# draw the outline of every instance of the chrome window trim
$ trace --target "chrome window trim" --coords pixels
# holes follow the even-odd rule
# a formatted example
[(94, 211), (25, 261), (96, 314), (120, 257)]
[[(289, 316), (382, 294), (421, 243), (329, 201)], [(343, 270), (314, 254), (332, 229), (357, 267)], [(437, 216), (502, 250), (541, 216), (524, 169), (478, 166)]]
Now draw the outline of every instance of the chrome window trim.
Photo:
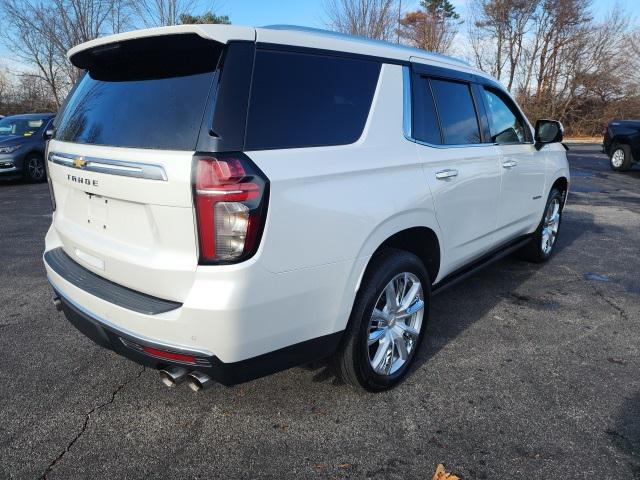
[(213, 353), (205, 350), (198, 350), (180, 345), (172, 344), (158, 341), (135, 333), (116, 325), (108, 320), (90, 311), (76, 302), (69, 298), (69, 296), (63, 293), (60, 287), (53, 282), (51, 277), (47, 275), (48, 280), (57, 295), (91, 320), (108, 329), (118, 336), (126, 336), (125, 340), (139, 343), (141, 345), (194, 356), (209, 357), (213, 356)]
[[(124, 161), (82, 156), (55, 152), (50, 152), (48, 158), (50, 162), (80, 170), (100, 173), (153, 180), (166, 181), (168, 180), (165, 170), (161, 165)], [(87, 163), (82, 167), (75, 167), (74, 160), (81, 158)]]
[(412, 133), (412, 103), (411, 78), (411, 71), (409, 66), (403, 66), (403, 134), (406, 140), (424, 146), (441, 149), (454, 148), (483, 147), (513, 145), (534, 145), (534, 142), (524, 142), (504, 144), (494, 143), (454, 144), (450, 145), (446, 144), (433, 144), (413, 138)]
[(411, 80), (411, 74), (409, 66), (403, 66), (403, 130), (405, 138), (410, 139), (412, 138), (412, 103)]

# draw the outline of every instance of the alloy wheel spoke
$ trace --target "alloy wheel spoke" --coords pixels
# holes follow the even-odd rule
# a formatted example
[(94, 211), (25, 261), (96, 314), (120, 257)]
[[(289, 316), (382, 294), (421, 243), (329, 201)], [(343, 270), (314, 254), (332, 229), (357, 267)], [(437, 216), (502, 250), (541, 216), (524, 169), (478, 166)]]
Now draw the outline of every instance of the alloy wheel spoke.
[(402, 333), (406, 333), (413, 337), (414, 338), (418, 338), (419, 334), (419, 333), (416, 329), (409, 325), (403, 322), (399, 322), (395, 324), (397, 325), (396, 326), (400, 331)]
[(406, 341), (404, 337), (397, 337), (394, 341), (398, 354), (399, 359), (406, 361), (408, 358), (409, 353), (407, 349)]
[(389, 343), (386, 354), (385, 359), (386, 357), (386, 362), (384, 370), (384, 373), (387, 375), (391, 373), (391, 369), (393, 365), (394, 361), (395, 339), (389, 334)]
[(388, 310), (391, 312), (396, 310), (398, 306), (396, 286), (394, 280), (387, 285), (385, 292)]
[(402, 312), (406, 311), (411, 305), (413, 301), (420, 291), (421, 287), (420, 283), (414, 283), (404, 297), (402, 298), (400, 306), (399, 311)]
[(368, 338), (368, 345), (370, 346), (381, 340), (385, 335), (386, 333), (386, 329), (381, 329), (370, 332)]
[(386, 359), (389, 348), (388, 336), (385, 336), (385, 342), (381, 341), (378, 347), (373, 359), (372, 358), (371, 363), (373, 370), (377, 373), (383, 373)]
[(424, 308), (424, 300), (418, 300), (411, 304), (407, 310), (403, 313), (396, 315), (395, 318), (397, 320), (403, 320), (407, 318), (412, 316)]
[(377, 326), (380, 327), (388, 325), (390, 318), (388, 313), (383, 310), (378, 309), (376, 308), (373, 312), (371, 320), (377, 322)]

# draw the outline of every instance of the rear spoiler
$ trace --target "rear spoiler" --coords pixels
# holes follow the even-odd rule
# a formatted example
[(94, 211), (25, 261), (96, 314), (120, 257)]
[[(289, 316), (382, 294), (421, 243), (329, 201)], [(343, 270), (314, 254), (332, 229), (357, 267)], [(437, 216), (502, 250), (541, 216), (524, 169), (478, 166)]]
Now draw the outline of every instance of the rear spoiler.
[(171, 35), (190, 34), (225, 44), (232, 40), (256, 41), (256, 33), (254, 28), (229, 25), (181, 25), (175, 26), (154, 28), (139, 30), (102, 37), (77, 45), (68, 51), (67, 56), (73, 65), (84, 70), (93, 54), (117, 48), (122, 43), (138, 39)]

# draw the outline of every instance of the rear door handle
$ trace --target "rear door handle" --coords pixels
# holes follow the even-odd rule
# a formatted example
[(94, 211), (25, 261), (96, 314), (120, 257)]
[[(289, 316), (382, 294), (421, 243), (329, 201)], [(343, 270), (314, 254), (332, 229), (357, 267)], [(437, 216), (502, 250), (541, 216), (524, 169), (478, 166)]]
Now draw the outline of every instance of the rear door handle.
[(436, 178), (441, 180), (450, 178), (455, 177), (459, 174), (458, 170), (454, 169), (444, 169), (446, 170), (439, 171), (435, 173)]
[(517, 161), (513, 160), (507, 160), (502, 163), (503, 168), (505, 168), (509, 169), (514, 167), (518, 165)]

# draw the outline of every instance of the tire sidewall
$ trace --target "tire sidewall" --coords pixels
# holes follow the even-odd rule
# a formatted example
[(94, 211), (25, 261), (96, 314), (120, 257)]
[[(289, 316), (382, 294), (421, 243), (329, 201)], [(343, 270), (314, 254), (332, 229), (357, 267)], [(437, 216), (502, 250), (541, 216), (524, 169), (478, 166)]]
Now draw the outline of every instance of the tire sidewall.
[[(368, 390), (375, 391), (383, 390), (393, 387), (403, 379), (409, 371), (424, 337), (430, 315), (431, 295), (429, 276), (421, 261), (413, 255), (406, 252), (398, 251), (395, 255), (383, 259), (376, 268), (363, 282), (368, 282), (363, 295), (359, 300), (359, 304), (355, 312), (357, 319), (354, 330), (355, 339), (353, 343), (356, 371), (362, 385)], [(376, 303), (387, 284), (397, 275), (404, 272), (409, 272), (417, 276), (422, 285), (425, 304), (422, 323), (419, 337), (406, 362), (398, 371), (391, 375), (381, 375), (375, 372), (370, 364), (367, 341), (369, 321)]]

